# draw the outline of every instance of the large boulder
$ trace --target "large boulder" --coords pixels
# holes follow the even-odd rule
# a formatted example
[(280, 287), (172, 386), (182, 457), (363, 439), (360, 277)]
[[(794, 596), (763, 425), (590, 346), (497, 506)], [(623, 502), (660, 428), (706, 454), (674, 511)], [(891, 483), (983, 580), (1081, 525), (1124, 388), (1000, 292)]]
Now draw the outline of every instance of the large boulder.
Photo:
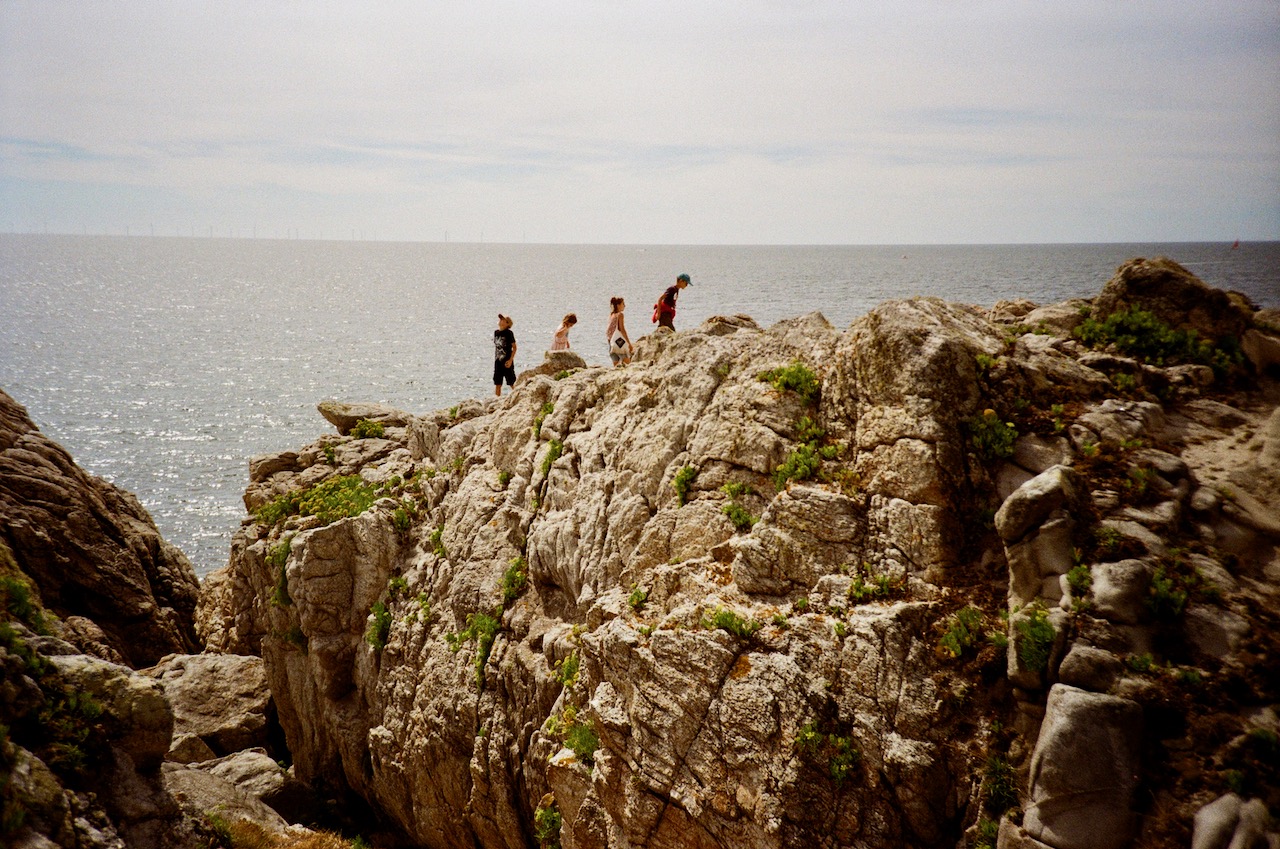
[(0, 390), (0, 540), (11, 552), (16, 565), (33, 583), (45, 608), (63, 618), (83, 617), (95, 625), (93, 644), (100, 633), (111, 657), (120, 657), (133, 667), (149, 666), (168, 653), (197, 651), (199, 644), (192, 621), (200, 587), (192, 566), (182, 552), (162, 538), (151, 517), (133, 495), (83, 471), (63, 448), (42, 434), (20, 404)]
[(332, 400), (327, 400), (317, 404), (317, 409), (324, 418), (336, 427), (341, 435), (347, 435), (362, 420), (368, 420), (390, 426), (407, 427), (414, 419), (413, 415), (385, 404), (364, 402), (360, 403), (349, 403)]
[(127, 755), (139, 770), (152, 770), (159, 766), (170, 746), (174, 725), (174, 713), (161, 687), (153, 680), (124, 667), (84, 655), (53, 656), (48, 660), (58, 671), (62, 679), (74, 692), (93, 696), (101, 706), (113, 746)]
[(205, 751), (194, 747), (191, 738), (196, 738), (216, 757), (252, 747), (265, 747), (268, 742), (268, 729), (273, 709), (262, 657), (224, 654), (201, 654), (170, 657), (146, 672), (162, 685), (164, 693), (172, 705), (175, 722), (173, 742), (188, 751)]
[(1133, 794), (1137, 786), (1144, 716), (1141, 707), (1133, 701), (1113, 696), (1088, 692), (1058, 683), (1049, 693), (1044, 720), (1031, 761), (1030, 798), (1023, 824), (1029, 835), (1059, 849), (1126, 849), (1136, 830), (1137, 816), (1132, 809)]
[(1120, 266), (1094, 301), (1092, 314), (1095, 319), (1102, 319), (1116, 312), (1137, 306), (1153, 313), (1171, 327), (1194, 330), (1203, 338), (1213, 342), (1229, 337), (1239, 340), (1252, 323), (1252, 310), (1227, 292), (1210, 287), (1180, 264), (1164, 256), (1152, 259), (1138, 258), (1129, 260)]

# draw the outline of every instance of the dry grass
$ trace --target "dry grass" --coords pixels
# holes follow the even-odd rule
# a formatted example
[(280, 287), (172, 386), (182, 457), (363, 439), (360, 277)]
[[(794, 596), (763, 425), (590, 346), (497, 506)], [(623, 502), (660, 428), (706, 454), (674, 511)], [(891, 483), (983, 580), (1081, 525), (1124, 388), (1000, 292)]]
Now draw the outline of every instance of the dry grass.
[(242, 820), (229, 826), (233, 849), (352, 849), (352, 842), (332, 833), (323, 831), (300, 835), (287, 834), (283, 835), (275, 834), (257, 824)]

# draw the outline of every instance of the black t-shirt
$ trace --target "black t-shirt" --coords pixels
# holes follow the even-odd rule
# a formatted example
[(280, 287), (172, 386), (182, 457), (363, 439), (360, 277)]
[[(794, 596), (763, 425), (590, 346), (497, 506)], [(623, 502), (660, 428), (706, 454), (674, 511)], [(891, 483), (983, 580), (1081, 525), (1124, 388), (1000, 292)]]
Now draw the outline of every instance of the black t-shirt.
[(679, 285), (673, 285), (665, 290), (660, 299), (669, 309), (670, 312), (674, 312), (679, 291)]
[(512, 357), (512, 351), (515, 344), (515, 337), (512, 329), (503, 329), (494, 331), (495, 360), (504, 363)]

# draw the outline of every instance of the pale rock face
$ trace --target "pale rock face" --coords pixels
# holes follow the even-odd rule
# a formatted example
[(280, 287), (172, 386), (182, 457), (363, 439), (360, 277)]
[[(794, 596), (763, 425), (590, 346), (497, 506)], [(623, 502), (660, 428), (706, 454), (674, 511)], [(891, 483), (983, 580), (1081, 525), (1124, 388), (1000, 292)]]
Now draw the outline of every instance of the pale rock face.
[[(565, 849), (759, 848), (823, 844), (918, 848), (957, 845), (981, 765), (968, 711), (938, 653), (943, 619), (968, 592), (1009, 566), (1009, 675), (1036, 745), (1026, 829), (1002, 828), (1011, 846), (1084, 847), (1084, 822), (1105, 821), (1118, 848), (1132, 831), (1131, 801), (1142, 715), (1136, 703), (1059, 684), (1123, 691), (1128, 681), (1116, 653), (1150, 647), (1137, 584), (1096, 564), (1083, 598), (1072, 598), (1069, 578), (1083, 531), (1094, 522), (1156, 555), (1197, 488), (1196, 464), (1146, 449), (1162, 502), (1123, 507), (1120, 492), (1092, 493), (1074, 467), (1082, 445), (1152, 438), (1174, 423), (1156, 403), (1114, 399), (1107, 369), (1123, 358), (1097, 355), (1087, 365), (1082, 346), (1061, 336), (1011, 336), (977, 310), (927, 298), (886, 303), (839, 333), (817, 314), (762, 329), (743, 317), (716, 317), (695, 330), (637, 338), (636, 357), (626, 369), (541, 367), (522, 374), (516, 390), (499, 399), (412, 418), (379, 441), (330, 436), (313, 445), (258, 467), (275, 493), (301, 489), (341, 472), (377, 482), (420, 475), (408, 529), (396, 527), (395, 500), (327, 526), (294, 516), (275, 529), (248, 522), (236, 535), (228, 570), (209, 578), (199, 614), (199, 632), (219, 651), (261, 654), (299, 779), (357, 793), (420, 846), (529, 846), (536, 807), (557, 807)], [(1066, 436), (1022, 436), (1008, 465), (1024, 474), (1005, 478), (978, 457), (967, 428), (992, 400), (993, 386), (1013, 397), (1071, 391), (1079, 415)], [(1196, 643), (1206, 655), (1235, 651), (1242, 638), (1231, 617), (1195, 613)], [(1256, 530), (1258, 509), (1217, 496), (1200, 498), (1196, 521)], [(821, 385), (811, 404), (759, 375), (802, 363)], [(1081, 312), (1020, 305), (1008, 316), (1069, 329)], [(1115, 790), (1094, 798), (1075, 785), (1082, 774)], [(809, 450), (812, 474), (784, 479)], [(978, 355), (1001, 361), (981, 376)]]
[[(188, 753), (179, 760), (202, 760), (266, 744), (271, 694), (268, 687), (263, 661), (260, 657), (223, 654), (203, 654), (199, 655), (170, 657), (146, 672), (162, 684), (166, 698), (173, 707), (175, 736), (174, 744)], [(204, 757), (196, 757), (205, 751), (212, 753)], [(198, 739), (203, 747), (193, 741), (192, 737)]]
[(1031, 799), (1023, 822), (1028, 834), (1059, 849), (1122, 849), (1130, 844), (1137, 822), (1130, 808), (1140, 750), (1143, 717), (1140, 706), (1128, 700), (1056, 684), (1049, 694), (1045, 718), (1031, 763)]

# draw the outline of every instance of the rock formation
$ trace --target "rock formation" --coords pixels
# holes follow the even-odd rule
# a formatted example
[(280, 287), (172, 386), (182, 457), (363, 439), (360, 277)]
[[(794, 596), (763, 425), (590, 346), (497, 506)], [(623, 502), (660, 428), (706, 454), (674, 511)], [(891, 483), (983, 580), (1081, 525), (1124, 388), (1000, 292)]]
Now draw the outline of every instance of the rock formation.
[[(264, 748), (280, 748), (270, 733), (274, 719), (261, 658), (224, 655), (172, 655), (196, 647), (193, 614), (198, 587), (187, 558), (163, 540), (135, 497), (78, 469), (65, 450), (39, 433), (19, 405), (0, 391), (0, 681), (0, 845), (34, 849), (179, 849), (218, 845), (226, 822), (264, 839), (293, 834), (280, 810), (296, 821), (315, 818), (312, 796)], [(149, 674), (124, 666), (149, 662), (165, 657)]]
[[(523, 375), (510, 396), (420, 417), (380, 409), (381, 437), (348, 435), (368, 410), (325, 406), (340, 431), (291, 453), (254, 459), (245, 504), (254, 514), (235, 535), (229, 566), (207, 579), (196, 618), (210, 651), (260, 654), (299, 779), (357, 795), (416, 846), (704, 847), (1181, 846), (1266, 834), (1277, 803), (1277, 626), (1280, 396), (1263, 357), (1277, 337), (1243, 300), (1208, 290), (1174, 262), (1138, 260), (1124, 265), (1094, 304), (1003, 303), (988, 311), (923, 298), (885, 303), (840, 332), (815, 314), (762, 329), (746, 316), (714, 317), (694, 331), (645, 337), (627, 369), (548, 366)], [(1243, 350), (1228, 335), (1256, 336)]]
[(192, 621), (200, 586), (187, 557), (162, 538), (148, 513), (133, 495), (80, 469), (65, 450), (42, 434), (17, 402), (0, 389), (0, 547), (7, 548), (16, 567), (29, 581), (46, 609), (60, 617), (60, 635), (102, 657), (136, 667), (148, 665), (173, 652), (190, 652), (199, 648)]

